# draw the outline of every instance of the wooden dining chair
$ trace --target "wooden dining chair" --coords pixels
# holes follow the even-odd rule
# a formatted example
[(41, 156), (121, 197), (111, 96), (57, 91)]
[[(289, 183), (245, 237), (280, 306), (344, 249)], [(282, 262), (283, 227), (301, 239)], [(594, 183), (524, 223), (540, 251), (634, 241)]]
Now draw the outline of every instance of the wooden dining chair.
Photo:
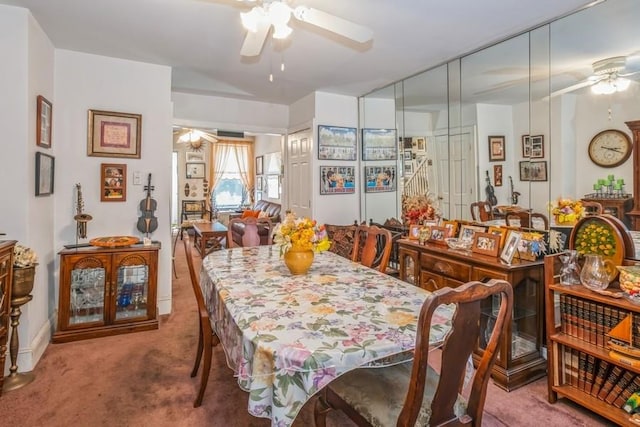
[[(536, 212), (531, 212), (533, 213), (523, 211), (519, 212), (511, 212), (506, 214), (505, 220), (507, 226), (513, 226), (523, 228), (538, 229), (542, 229), (547, 230), (549, 227), (549, 222), (548, 218), (544, 214)], [(540, 224), (543, 226), (535, 226)]]
[(370, 268), (378, 269), (380, 272), (385, 273), (390, 258), (392, 246), (392, 236), (390, 231), (373, 225), (369, 226), (362, 224), (357, 227), (354, 243), (354, 249), (352, 253), (352, 261), (360, 263)]
[(601, 203), (593, 201), (587, 201), (583, 200), (581, 202), (584, 208), (586, 216), (601, 215), (604, 213), (604, 209)]
[(493, 207), (489, 202), (485, 201), (479, 201), (471, 203), (470, 208), (471, 212), (471, 216), (474, 221), (478, 221), (482, 222), (492, 220), (494, 219), (493, 212)]
[(272, 245), (273, 224), (269, 218), (234, 218), (229, 221), (227, 232), (227, 248), (240, 247), (247, 247), (260, 246), (261, 244)]
[[(413, 361), (380, 368), (359, 368), (342, 375), (330, 383), (321, 391), (314, 410), (315, 427), (325, 427), (328, 410), (340, 409), (359, 426), (456, 426), (460, 425), (481, 426), (487, 387), (492, 367), (497, 357), (499, 341), (510, 321), (513, 302), (513, 293), (511, 285), (505, 281), (493, 279), (486, 283), (476, 281), (467, 283), (457, 288), (442, 288), (428, 296), (422, 308), (418, 322), (417, 339)], [(481, 325), (483, 299), (500, 294), (500, 307), (495, 318), (495, 323), (478, 365), (470, 380), (470, 387), (467, 400), (462, 396), (468, 361), (475, 349), (482, 330)], [(441, 352), (441, 369), (439, 375), (429, 364), (430, 345), (429, 341), (431, 320), (437, 307), (442, 304), (455, 304), (456, 308), (450, 333), (445, 337)]]
[(199, 391), (193, 405), (195, 407), (200, 407), (206, 389), (211, 366), (212, 348), (220, 342), (218, 336), (214, 333), (208, 311), (206, 307), (204, 298), (194, 266), (191, 249), (192, 245), (189, 244), (189, 240), (188, 236), (183, 240), (186, 259), (190, 275), (191, 282), (198, 308), (199, 320), (199, 331), (198, 344), (195, 362), (190, 376), (195, 378), (204, 354), (204, 364), (201, 375)]
[(325, 224), (325, 229), (331, 244), (329, 251), (348, 259), (352, 259), (354, 245), (357, 227), (357, 224), (343, 225)]

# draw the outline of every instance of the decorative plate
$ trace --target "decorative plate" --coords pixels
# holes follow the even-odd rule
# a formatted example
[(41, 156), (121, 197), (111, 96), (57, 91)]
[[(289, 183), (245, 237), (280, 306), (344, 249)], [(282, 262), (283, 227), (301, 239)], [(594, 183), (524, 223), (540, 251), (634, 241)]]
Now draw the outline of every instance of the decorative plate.
[(617, 225), (608, 218), (603, 216), (592, 216), (583, 218), (578, 221), (571, 234), (569, 243), (571, 248), (576, 250), (581, 254), (597, 254), (609, 259), (617, 266), (622, 264), (625, 254), (626, 245), (624, 240)]
[(93, 246), (100, 247), (114, 248), (130, 246), (139, 242), (139, 238), (132, 236), (110, 236), (108, 237), (101, 237), (92, 239), (89, 243)]

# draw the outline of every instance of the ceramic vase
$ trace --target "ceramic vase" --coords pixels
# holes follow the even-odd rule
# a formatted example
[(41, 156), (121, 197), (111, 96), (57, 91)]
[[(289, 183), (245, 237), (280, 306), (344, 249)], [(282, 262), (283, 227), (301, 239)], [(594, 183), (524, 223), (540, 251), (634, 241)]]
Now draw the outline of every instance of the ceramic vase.
[(314, 252), (310, 249), (302, 250), (291, 248), (284, 255), (284, 262), (287, 267), (292, 275), (302, 275), (307, 273), (313, 262), (314, 256)]

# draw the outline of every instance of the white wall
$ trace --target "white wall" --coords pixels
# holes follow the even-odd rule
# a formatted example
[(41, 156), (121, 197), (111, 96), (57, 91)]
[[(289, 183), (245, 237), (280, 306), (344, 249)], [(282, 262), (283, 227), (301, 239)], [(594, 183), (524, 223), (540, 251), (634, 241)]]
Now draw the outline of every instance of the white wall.
[[(21, 307), (22, 313), (18, 330), (20, 342), (17, 364), (20, 372), (31, 370), (48, 344), (50, 328), (49, 318), (55, 308), (54, 301), (56, 288), (54, 280), (55, 264), (55, 247), (53, 243), (53, 214), (55, 195), (35, 197), (35, 153), (39, 151), (55, 156), (57, 150), (54, 143), (52, 150), (36, 147), (36, 96), (43, 95), (51, 102), (54, 97), (53, 72), (54, 53), (52, 44), (39, 26), (26, 9), (0, 6), (0, 55), (3, 59), (3, 64), (0, 68), (0, 128), (3, 134), (2, 149), (0, 191), (3, 196), (3, 214), (0, 218), (0, 231), (8, 234), (2, 238), (15, 240), (34, 249), (38, 255), (39, 259), (31, 301)], [(10, 363), (6, 362), (4, 367), (7, 374)]]
[[(157, 202), (158, 209), (154, 213), (158, 220), (158, 229), (151, 235), (151, 239), (161, 241), (162, 247), (159, 255), (158, 276), (158, 303), (160, 315), (171, 312), (171, 230), (170, 225), (172, 128), (171, 71), (169, 67), (86, 54), (65, 50), (56, 50), (55, 74), (56, 101), (54, 108), (55, 143), (61, 155), (57, 160), (55, 226), (55, 247), (75, 242), (74, 199), (74, 185), (81, 182), (86, 212), (94, 217), (88, 224), (88, 238), (113, 235), (130, 235), (143, 237), (136, 227), (140, 202), (145, 196), (144, 185), (133, 185), (133, 172), (140, 172), (143, 178), (152, 173), (153, 197)], [(89, 109), (142, 114), (141, 159), (87, 157), (87, 113)], [(103, 162), (127, 164), (127, 202), (100, 202), (100, 166)]]
[[(309, 190), (312, 197), (312, 204), (313, 216), (319, 223), (338, 224), (349, 224), (354, 220), (360, 218), (360, 194), (363, 185), (362, 178), (362, 171), (358, 171), (359, 163), (355, 161), (317, 160), (317, 145), (314, 144), (312, 152), (312, 186)], [(315, 92), (315, 113), (313, 131), (313, 140), (317, 142), (317, 125), (325, 125), (358, 128), (358, 101), (356, 97), (332, 94), (323, 92)], [(320, 181), (320, 166), (355, 166), (356, 172), (355, 192), (350, 194), (319, 195)]]

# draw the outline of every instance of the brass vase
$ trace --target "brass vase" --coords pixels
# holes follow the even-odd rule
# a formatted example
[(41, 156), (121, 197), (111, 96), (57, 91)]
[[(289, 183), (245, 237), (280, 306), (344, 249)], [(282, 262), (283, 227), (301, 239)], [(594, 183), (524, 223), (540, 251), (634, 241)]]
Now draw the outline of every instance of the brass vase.
[(10, 302), (11, 308), (10, 316), (11, 320), (10, 359), (11, 360), (10, 373), (4, 380), (3, 391), (6, 392), (18, 389), (30, 383), (34, 380), (34, 376), (32, 372), (22, 373), (18, 373), (17, 359), (19, 348), (18, 326), (21, 313), (20, 307), (33, 299), (32, 295), (30, 295), (33, 289), (35, 277), (35, 265), (30, 267), (14, 267)]
[(294, 248), (290, 248), (284, 255), (284, 263), (288, 268), (292, 275), (302, 275), (307, 273), (311, 266), (314, 258), (314, 254), (313, 250), (309, 249), (302, 250)]

